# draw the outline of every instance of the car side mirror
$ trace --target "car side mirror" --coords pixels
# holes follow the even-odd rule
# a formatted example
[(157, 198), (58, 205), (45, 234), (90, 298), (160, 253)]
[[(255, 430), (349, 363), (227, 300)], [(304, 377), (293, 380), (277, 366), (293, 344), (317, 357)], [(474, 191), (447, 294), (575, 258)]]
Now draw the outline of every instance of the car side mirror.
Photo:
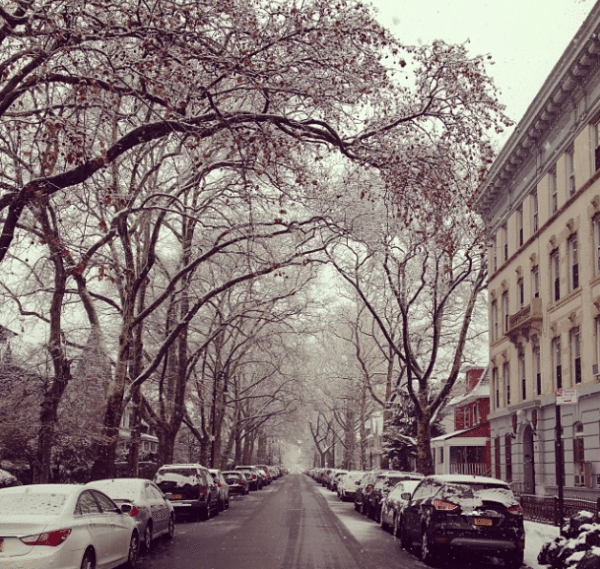
[(120, 505), (120, 509), (121, 513), (126, 514), (130, 514), (133, 508), (133, 505), (130, 503), (124, 503)]
[(355, 481), (355, 485), (358, 485), (356, 486), (360, 485), (360, 481)]
[(165, 493), (164, 494), (165, 498), (169, 500), (172, 498), (172, 494), (171, 492), (167, 492)]
[(401, 496), (402, 499), (408, 502), (410, 502), (412, 496), (411, 493), (402, 493)]

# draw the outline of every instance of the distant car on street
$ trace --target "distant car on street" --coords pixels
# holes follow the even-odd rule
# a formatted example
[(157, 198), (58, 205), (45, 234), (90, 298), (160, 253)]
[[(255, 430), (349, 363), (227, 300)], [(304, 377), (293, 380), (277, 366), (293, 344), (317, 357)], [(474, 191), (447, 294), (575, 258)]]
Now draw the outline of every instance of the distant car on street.
[(260, 473), (256, 467), (249, 465), (239, 465), (241, 466), (236, 466), (235, 470), (239, 470), (247, 474), (249, 481), (249, 490), (258, 490), (262, 489), (263, 485), (263, 478)]
[(218, 488), (218, 504), (219, 512), (229, 508), (229, 493), (230, 491), (229, 486), (221, 470), (219, 469), (208, 469), (211, 475)]
[(151, 548), (152, 540), (161, 536), (165, 535), (170, 539), (174, 538), (175, 528), (175, 515), (174, 508), (159, 488), (150, 480), (139, 478), (114, 478), (90, 482), (85, 486), (100, 490), (109, 496), (118, 505), (130, 503), (133, 507), (130, 514), (136, 521), (142, 545), (147, 551)]
[(154, 481), (169, 500), (175, 509), (176, 514), (190, 514), (197, 519), (206, 520), (219, 513), (218, 504), (218, 488), (207, 468), (199, 464), (170, 464), (162, 466), (155, 475)]
[(347, 472), (338, 484), (337, 491), (338, 497), (343, 501), (353, 501), (355, 496), (356, 491), (365, 472), (361, 470), (352, 470)]
[(249, 482), (245, 472), (238, 470), (228, 470), (222, 472), (225, 479), (229, 486), (229, 493), (234, 494), (247, 495), (249, 492)]

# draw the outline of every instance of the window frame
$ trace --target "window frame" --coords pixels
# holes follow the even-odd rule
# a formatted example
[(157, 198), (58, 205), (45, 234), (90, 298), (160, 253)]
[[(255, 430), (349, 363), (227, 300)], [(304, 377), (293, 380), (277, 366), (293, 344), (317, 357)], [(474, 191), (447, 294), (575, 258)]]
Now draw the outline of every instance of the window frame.
[(523, 206), (519, 205), (516, 211), (517, 231), (517, 238), (519, 247), (523, 246), (524, 242), (524, 236), (523, 213)]
[(556, 390), (562, 388), (562, 372), (561, 349), (561, 341), (560, 336), (556, 336), (551, 340), (552, 354), (552, 362), (553, 376), (554, 386)]
[(550, 253), (551, 292), (551, 297), (555, 303), (560, 300), (560, 260), (559, 249), (557, 248)]
[(554, 215), (558, 210), (558, 190), (557, 175), (556, 164), (548, 171), (549, 198), (550, 216)]
[(492, 342), (496, 342), (499, 338), (499, 334), (498, 305), (497, 299), (494, 299), (491, 304), (491, 330)]
[(526, 375), (525, 356), (524, 352), (521, 352), (518, 357), (518, 368), (519, 378), (521, 386), (521, 400), (526, 402), (527, 398), (527, 386)]
[(539, 275), (539, 265), (534, 265), (531, 270), (531, 296), (534, 298), (539, 298), (540, 294), (540, 289), (539, 284), (540, 286)]
[(539, 230), (539, 206), (538, 195), (537, 190), (530, 194), (531, 205), (532, 225), (532, 232), (535, 233)]
[(503, 333), (507, 333), (509, 329), (510, 308), (509, 307), (509, 296), (507, 290), (502, 293), (502, 305), (501, 310), (502, 308), (503, 324)]
[(594, 237), (595, 252), (594, 267), (594, 275), (600, 275), (600, 214), (598, 214), (592, 218)]
[(566, 165), (567, 187), (568, 192), (569, 196), (575, 195), (576, 189), (575, 166), (575, 153), (574, 146), (572, 143), (568, 148), (566, 152)]
[(579, 262), (578, 243), (577, 234), (573, 234), (568, 241), (569, 263), (569, 278), (571, 291), (576, 290), (579, 286)]
[(502, 369), (502, 373), (504, 385), (505, 405), (506, 407), (511, 404), (511, 400), (510, 377), (510, 364), (508, 361), (503, 363)]
[(535, 381), (536, 391), (536, 395), (542, 395), (541, 366), (541, 349), (539, 344), (533, 346), (532, 351), (532, 360), (533, 376)]
[(502, 255), (503, 263), (507, 261), (509, 257), (508, 248), (508, 229), (506, 224), (504, 224), (501, 229)]
[(571, 364), (572, 380), (574, 385), (581, 384), (582, 380), (581, 359), (581, 340), (579, 327), (571, 329), (570, 334), (571, 356)]
[(517, 308), (519, 309), (523, 308), (525, 301), (524, 280), (521, 276), (517, 281)]

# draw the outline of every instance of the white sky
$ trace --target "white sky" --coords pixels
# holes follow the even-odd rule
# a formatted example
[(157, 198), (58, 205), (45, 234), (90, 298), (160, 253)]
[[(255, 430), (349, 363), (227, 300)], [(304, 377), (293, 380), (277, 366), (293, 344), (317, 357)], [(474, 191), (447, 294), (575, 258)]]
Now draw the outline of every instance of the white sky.
[(489, 68), (489, 74), (494, 78), (509, 117), (517, 122), (522, 116), (556, 63), (593, 7), (595, 0), (370, 0), (380, 12), (379, 21), (394, 33), (405, 44), (429, 43), (433, 40), (440, 39), (450, 43), (463, 43), (469, 39), (469, 51), (474, 55), (491, 54), (496, 64)]

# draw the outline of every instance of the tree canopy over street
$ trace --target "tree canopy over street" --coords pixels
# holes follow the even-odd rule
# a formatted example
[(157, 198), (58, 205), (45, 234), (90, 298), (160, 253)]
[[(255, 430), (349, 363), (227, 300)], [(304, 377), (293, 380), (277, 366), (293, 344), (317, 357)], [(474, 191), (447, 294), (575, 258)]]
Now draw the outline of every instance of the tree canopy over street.
[[(262, 426), (271, 423), (271, 433), (284, 433), (281, 417), (293, 418), (303, 399), (300, 377), (311, 342), (288, 340), (316, 334), (323, 308), (314, 305), (322, 290), (314, 284), (318, 268), (331, 262), (356, 292), (353, 302), (368, 308), (388, 362), (384, 407), (394, 378), (402, 377), (423, 421), (423, 442), (428, 445), (428, 425), (446, 397), (460, 367), (474, 304), (485, 280), (479, 224), (468, 208), (472, 192), (492, 159), (491, 140), (508, 123), (486, 70), (486, 57), (470, 55), (462, 44), (404, 45), (375, 21), (370, 4), (356, 1), (192, 0), (9, 0), (0, 6), (0, 275), (6, 328), (31, 327), (43, 340), (43, 357), (29, 358), (30, 373), (21, 380), (8, 373), (4, 390), (33, 381), (40, 409), (36, 441), (30, 441), (38, 481), (52, 478), (53, 448), (67, 409), (69, 386), (76, 381), (98, 385), (94, 433), (88, 441), (96, 476), (113, 475), (118, 460), (119, 427), (128, 404), (134, 409), (128, 462), (137, 469), (140, 424), (150, 424), (159, 436), (159, 460), (165, 461), (184, 423), (201, 446), (201, 456), (241, 457), (266, 441)], [(427, 349), (454, 349), (448, 387), (432, 392), (429, 384), (437, 359), (423, 360), (413, 342), (417, 330), (427, 328), (425, 313), (435, 315)], [(380, 313), (393, 296), (395, 305), (386, 324)], [(382, 292), (376, 300), (364, 291), (367, 276), (369, 290)], [(424, 453), (421, 467), (431, 467)]]

